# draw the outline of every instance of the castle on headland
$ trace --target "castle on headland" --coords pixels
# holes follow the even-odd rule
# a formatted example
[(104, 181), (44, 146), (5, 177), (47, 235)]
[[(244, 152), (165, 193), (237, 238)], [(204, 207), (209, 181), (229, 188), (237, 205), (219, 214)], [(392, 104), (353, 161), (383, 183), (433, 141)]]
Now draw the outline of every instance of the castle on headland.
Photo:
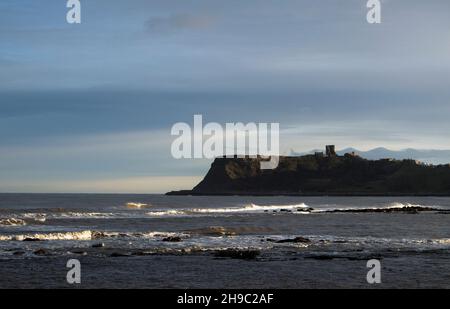
[[(358, 153), (354, 151), (348, 152), (340, 156), (337, 151), (335, 145), (325, 145), (325, 152), (321, 151), (316, 151), (313, 155), (309, 154), (309, 155), (300, 156), (300, 157), (313, 157), (317, 160), (324, 159), (333, 159), (333, 158), (337, 160), (346, 158), (349, 159), (363, 159)], [(255, 159), (259, 160), (263, 159), (268, 156), (254, 155), (256, 156), (234, 154), (230, 156), (228, 155), (224, 155), (216, 159)], [(380, 158), (379, 161), (384, 162), (403, 162), (412, 164), (417, 165), (429, 166), (432, 164), (427, 164), (421, 161), (412, 159), (407, 159), (399, 160), (392, 158)], [(280, 156), (286, 158), (298, 158), (299, 156)], [(450, 167), (450, 163), (445, 166)]]
[(315, 152), (315, 156), (318, 158), (321, 158), (325, 156), (326, 154), (326, 157), (335, 157), (337, 156), (336, 151), (335, 145), (327, 145), (325, 155), (324, 154), (323, 152)]
[[(322, 158), (326, 157), (331, 158), (339, 156), (337, 154), (335, 145), (327, 145), (325, 148), (325, 154), (322, 152), (315, 152), (316, 159), (317, 158)], [(347, 153), (343, 156), (348, 157), (359, 157), (359, 156), (356, 152), (352, 151), (354, 152)]]
[[(315, 156), (319, 158), (322, 157), (327, 157), (331, 158), (333, 157), (337, 157), (336, 149), (335, 145), (326, 145), (325, 149), (325, 153), (323, 152), (315, 152)], [(239, 158), (251, 158), (252, 156), (246, 155), (241, 155), (235, 154), (231, 156), (223, 155), (222, 156), (223, 159), (230, 158), (238, 159)], [(344, 155), (348, 156), (356, 156), (358, 155), (354, 152), (350, 153)], [(258, 159), (261, 159), (261, 155), (256, 155), (258, 156), (254, 156)]]
[(327, 145), (324, 152), (317, 152), (300, 156), (280, 156), (278, 167), (266, 171), (260, 168), (261, 157), (252, 158), (246, 157), (216, 158), (204, 179), (191, 190), (172, 192), (168, 194), (181, 195), (335, 195), (342, 196), (378, 195), (389, 196), (393, 195), (408, 196), (450, 196), (450, 165), (428, 165), (412, 159), (407, 160), (381, 159), (372, 160), (361, 157), (354, 152), (339, 155), (334, 145)]

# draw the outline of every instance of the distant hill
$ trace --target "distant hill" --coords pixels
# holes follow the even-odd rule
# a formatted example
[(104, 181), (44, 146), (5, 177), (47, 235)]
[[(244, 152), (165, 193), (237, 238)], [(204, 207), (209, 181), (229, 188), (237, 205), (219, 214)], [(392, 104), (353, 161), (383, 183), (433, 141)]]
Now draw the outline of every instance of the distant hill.
[[(347, 148), (336, 152), (340, 155), (344, 155), (346, 153), (356, 152), (359, 156), (371, 160), (375, 160), (387, 158), (391, 158), (399, 160), (412, 159), (421, 161), (425, 163), (434, 164), (445, 164), (450, 163), (450, 150), (435, 150), (431, 149), (427, 150), (426, 149), (420, 150), (411, 148), (402, 150), (394, 151), (396, 150), (390, 150), (386, 148), (381, 147), (366, 151), (361, 151), (357, 149), (353, 148)], [(300, 156), (313, 153), (320, 150), (314, 150), (307, 153), (303, 153), (291, 151), (291, 156)]]

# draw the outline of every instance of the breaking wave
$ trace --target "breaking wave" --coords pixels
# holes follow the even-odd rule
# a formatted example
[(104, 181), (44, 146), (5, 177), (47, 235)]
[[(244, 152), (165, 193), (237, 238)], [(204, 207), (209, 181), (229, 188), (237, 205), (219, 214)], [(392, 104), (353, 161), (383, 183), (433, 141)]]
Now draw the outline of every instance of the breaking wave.
[(127, 204), (126, 202), (126, 207), (130, 209), (138, 209), (147, 208), (151, 206), (151, 205), (144, 203), (128, 202)]
[(33, 234), (11, 235), (0, 235), (0, 241), (32, 241), (55, 240), (92, 240), (92, 231), (81, 231), (79, 232), (73, 232), (51, 233), (41, 233)]
[(408, 213), (431, 212), (433, 211), (445, 213), (450, 213), (448, 208), (437, 206), (430, 206), (406, 203), (396, 203), (389, 204), (370, 207), (319, 205), (312, 207), (304, 203), (285, 205), (265, 205), (249, 204), (240, 206), (226, 207), (192, 208), (168, 209), (155, 209), (151, 211), (140, 209), (129, 211), (99, 212), (79, 211), (64, 211), (32, 212), (20, 214), (8, 214), (6, 218), (0, 219), (0, 226), (23, 226), (28, 225), (41, 224), (51, 219), (61, 220), (68, 219), (142, 219), (153, 217), (191, 217), (193, 216), (226, 215), (277, 213), (291, 213), (299, 215), (305, 214), (338, 213)]
[(121, 218), (131, 218), (139, 216), (136, 214), (121, 212), (78, 212), (68, 211), (70, 212), (66, 212), (34, 213), (25, 213), (20, 217), (27, 219), (31, 219), (37, 222), (44, 222), (48, 219), (98, 219)]
[(303, 204), (291, 205), (273, 205), (263, 206), (252, 204), (243, 207), (227, 208), (214, 208), (196, 209), (192, 209), (193, 212), (204, 213), (223, 213), (230, 212), (234, 213), (239, 212), (255, 212), (279, 210), (285, 209), (288, 210), (301, 209), (308, 208), (307, 204), (301, 203)]
[(169, 232), (161, 232), (157, 231), (147, 232), (114, 232), (96, 231), (92, 231), (92, 239), (96, 239), (119, 238), (130, 238), (151, 239), (155, 238), (178, 237), (188, 237), (188, 235), (183, 233)]
[(26, 225), (26, 223), (25, 221), (21, 219), (11, 218), (8, 218), (4, 219), (0, 219), (0, 225), (3, 226), (22, 226)]
[(426, 206), (417, 204), (403, 203), (393, 203), (386, 206), (376, 207), (363, 207), (365, 208), (357, 207), (336, 208), (320, 209), (314, 210), (311, 212), (322, 213), (320, 212), (331, 213), (337, 213), (341, 212), (343, 213), (347, 212), (356, 213), (371, 213), (380, 212), (384, 213), (403, 212), (412, 212), (435, 211), (441, 211), (445, 209), (434, 206)]
[(261, 205), (251, 204), (240, 207), (214, 208), (193, 208), (187, 209), (171, 210), (157, 211), (147, 212), (147, 215), (152, 216), (185, 216), (203, 214), (221, 214), (252, 213), (260, 213), (274, 211), (293, 210), (302, 211), (310, 208), (306, 204), (302, 203), (301, 204), (289, 205)]
[(159, 217), (162, 216), (170, 216), (187, 215), (186, 211), (182, 210), (163, 210), (159, 211), (154, 211), (146, 213), (146, 215)]
[(164, 232), (153, 231), (151, 232), (120, 232), (98, 231), (93, 231), (87, 230), (85, 231), (68, 232), (42, 233), (13, 235), (0, 235), (0, 241), (48, 241), (65, 240), (84, 241), (113, 238), (140, 238), (144, 239), (159, 238), (172, 237), (176, 236), (181, 237), (188, 237), (189, 235), (184, 233)]

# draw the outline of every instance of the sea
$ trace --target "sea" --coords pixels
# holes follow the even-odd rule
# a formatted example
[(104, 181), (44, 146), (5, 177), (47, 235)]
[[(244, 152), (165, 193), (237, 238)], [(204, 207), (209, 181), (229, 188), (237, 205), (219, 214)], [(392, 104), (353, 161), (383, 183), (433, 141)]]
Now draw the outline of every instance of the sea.
[[(188, 196), (95, 194), (0, 194), (0, 288), (172, 288), (261, 289), (358, 288), (362, 289), (391, 288), (450, 288), (450, 197), (316, 197)], [(80, 283), (68, 281), (69, 260), (80, 261)], [(368, 275), (373, 269), (373, 260), (379, 261), (378, 282), (368, 281)]]

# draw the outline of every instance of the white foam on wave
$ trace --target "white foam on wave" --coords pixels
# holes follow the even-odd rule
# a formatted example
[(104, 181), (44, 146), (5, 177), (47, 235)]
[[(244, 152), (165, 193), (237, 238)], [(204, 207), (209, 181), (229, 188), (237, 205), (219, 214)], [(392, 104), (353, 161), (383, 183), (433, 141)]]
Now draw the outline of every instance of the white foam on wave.
[(76, 241), (85, 241), (101, 239), (116, 238), (126, 238), (149, 239), (171, 237), (175, 236), (184, 237), (188, 237), (189, 235), (184, 233), (166, 232), (151, 231), (149, 232), (126, 232), (104, 231), (97, 231), (85, 230), (87, 231), (63, 232), (41, 233), (13, 235), (0, 235), (0, 241), (22, 241), (26, 240), (41, 241), (73, 240)]
[(303, 204), (289, 205), (270, 205), (264, 206), (253, 204), (242, 207), (222, 208), (218, 208), (192, 209), (193, 212), (204, 213), (222, 213), (233, 212), (231, 213), (240, 212), (256, 212), (286, 209), (286, 210), (301, 209), (308, 208), (307, 204), (301, 203)]
[(320, 242), (324, 241), (327, 243), (354, 244), (353, 245), (363, 246), (368, 248), (372, 246), (386, 247), (393, 248), (450, 248), (450, 238), (391, 238), (367, 236), (361, 237), (349, 237), (325, 235), (306, 235), (305, 237), (312, 240), (316, 242)]
[(201, 214), (211, 214), (244, 213), (258, 213), (270, 211), (291, 210), (300, 210), (309, 208), (306, 204), (302, 203), (301, 204), (289, 205), (261, 205), (251, 204), (240, 207), (214, 208), (193, 208), (173, 210), (165, 210), (148, 212), (147, 215), (154, 216), (185, 216)]
[(72, 219), (134, 219), (145, 218), (149, 215), (157, 216), (172, 215), (180, 215), (186, 213), (182, 210), (162, 210), (160, 211), (154, 211), (147, 213), (121, 212), (72, 212), (50, 213), (26, 213), (19, 216), (18, 217), (28, 220), (32, 220), (36, 222), (45, 222), (49, 219), (67, 219), (65, 220)]
[(434, 243), (439, 244), (446, 245), (450, 245), (450, 238), (444, 238), (440, 239), (436, 239), (432, 240)]
[(23, 234), (21, 235), (0, 235), (0, 241), (23, 241), (27, 239), (34, 240), (42, 240), (40, 241), (47, 240), (92, 240), (92, 231), (80, 231), (78, 232), (71, 232), (49, 233)]
[(406, 203), (395, 202), (383, 206), (383, 205), (378, 206), (374, 207), (336, 207), (319, 209), (315, 209), (311, 212), (315, 213), (319, 213), (337, 211), (369, 211), (374, 210), (372, 211), (383, 210), (402, 209), (407, 210), (413, 208), (440, 208), (436, 206), (427, 206), (418, 204)]
[(36, 221), (43, 222), (49, 219), (122, 219), (145, 218), (145, 213), (125, 212), (126, 211), (118, 212), (87, 212), (79, 211), (81, 212), (71, 211), (66, 212), (54, 213), (28, 213), (20, 216), (27, 219), (32, 219)]
[(33, 221), (40, 222), (45, 222), (47, 217), (47, 215), (43, 213), (26, 213), (22, 215), (23, 218), (28, 219), (35, 220)]
[(392, 203), (389, 205), (385, 207), (382, 207), (382, 209), (400, 209), (414, 207), (419, 207), (417, 208), (425, 207), (429, 207), (427, 206), (426, 206), (418, 204), (405, 203), (395, 202), (397, 203)]
[(114, 217), (118, 215), (117, 213), (110, 213), (92, 212), (69, 212), (65, 213), (62, 213), (58, 215), (59, 217), (66, 218), (99, 218), (97, 219), (103, 218), (107, 218)]
[(179, 236), (185, 237), (189, 235), (183, 233), (169, 232), (152, 231), (148, 232), (122, 232), (100, 231), (93, 231), (92, 234), (92, 239), (113, 238), (133, 238), (146, 239), (161, 238)]
[(163, 216), (173, 216), (182, 215), (186, 215), (186, 212), (183, 210), (160, 210), (162, 211), (157, 211), (147, 212), (146, 215), (153, 216), (158, 216), (156, 217)]
[(97, 219), (120, 218), (131, 218), (137, 216), (129, 213), (119, 212), (77, 212), (69, 211), (71, 212), (51, 213), (32, 213), (24, 214), (23, 217), (32, 219), (36, 221), (44, 222), (48, 219)]
[(150, 205), (144, 203), (128, 202), (127, 204), (126, 202), (126, 207), (130, 209), (140, 209), (150, 207)]
[(0, 225), (3, 226), (22, 226), (26, 225), (26, 222), (24, 220), (15, 218), (7, 218), (5, 219), (0, 219)]

